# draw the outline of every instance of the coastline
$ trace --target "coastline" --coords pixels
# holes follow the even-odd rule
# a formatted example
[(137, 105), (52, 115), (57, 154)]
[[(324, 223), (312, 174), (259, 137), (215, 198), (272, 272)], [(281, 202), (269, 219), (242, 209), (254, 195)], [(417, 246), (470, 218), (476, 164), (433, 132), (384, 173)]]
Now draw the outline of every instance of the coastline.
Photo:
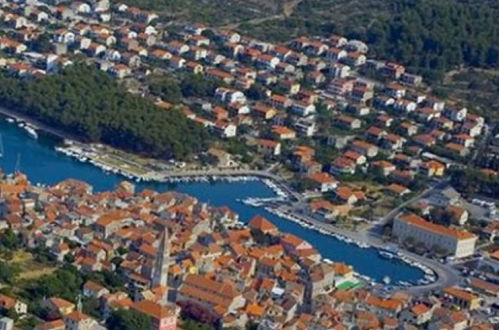
[(52, 136), (62, 140), (66, 139), (78, 141), (82, 140), (76, 136), (58, 129), (52, 127), (46, 124), (27, 115), (11, 109), (7, 108), (3, 106), (0, 106), (0, 115), (6, 118), (13, 118), (14, 120), (23, 122), (28, 124), (34, 128)]
[[(178, 171), (156, 172), (145, 180), (165, 183), (172, 182), (211, 181), (226, 181), (231, 182), (255, 180), (260, 180), (270, 188), (278, 196), (262, 202), (279, 202), (290, 203), (287, 205), (293, 205), (294, 199), (298, 202), (303, 201), (302, 196), (295, 192), (284, 183), (281, 178), (271, 173), (262, 171), (252, 170), (226, 170), (217, 169), (213, 170), (186, 170)], [(14, 118), (18, 121), (22, 121), (33, 126), (37, 129), (67, 141), (71, 141), (69, 136), (57, 130), (44, 125), (33, 119), (10, 110), (0, 107), (0, 113), (7, 118)], [(307, 227), (299, 223), (303, 227), (317, 231), (324, 235), (331, 236), (335, 239), (354, 245), (357, 241), (363, 242), (353, 233), (348, 233), (339, 228), (333, 228), (326, 223), (322, 223), (314, 228)], [(81, 154), (68, 155), (82, 162), (87, 162), (106, 171), (119, 174), (130, 179), (138, 179), (133, 174), (127, 173), (118, 167), (110, 167), (106, 164), (97, 161), (81, 160)], [(278, 214), (274, 209), (266, 207), (265, 210), (277, 215), (285, 220), (296, 222), (293, 218), (286, 214)], [(375, 248), (379, 251), (384, 247), (370, 243), (367, 247)], [(93, 145), (74, 141), (72, 143), (87, 147)], [(368, 282), (372, 282), (371, 278), (361, 275), (357, 275)], [(411, 267), (422, 268), (408, 262)]]
[[(416, 288), (419, 286), (423, 286), (436, 284), (439, 280), (439, 277), (436, 271), (430, 267), (416, 260), (406, 253), (399, 250), (395, 253), (382, 244), (368, 238), (366, 243), (366, 239), (360, 239), (351, 232), (332, 227), (332, 225), (306, 217), (300, 217), (275, 208), (265, 207), (266, 211), (286, 220), (296, 223), (304, 228), (318, 232), (323, 235), (331, 236), (335, 239), (342, 241), (348, 244), (356, 246), (363, 249), (375, 249), (378, 253), (388, 251), (393, 255), (393, 259), (398, 262), (402, 262), (412, 267), (420, 269), (425, 275), (424, 279), (426, 279), (425, 283), (418, 284), (414, 284), (399, 282), (395, 285), (403, 286), (410, 288)], [(359, 277), (370, 282), (375, 282), (373, 279), (357, 273), (355, 274)]]

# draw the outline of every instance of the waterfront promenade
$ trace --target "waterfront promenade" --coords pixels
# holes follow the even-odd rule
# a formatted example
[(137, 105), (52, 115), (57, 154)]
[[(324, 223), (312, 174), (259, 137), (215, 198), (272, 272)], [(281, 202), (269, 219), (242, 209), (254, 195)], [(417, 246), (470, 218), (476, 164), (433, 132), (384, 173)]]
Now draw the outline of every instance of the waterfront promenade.
[(211, 168), (213, 169), (201, 170), (186, 170), (162, 172), (156, 176), (158, 182), (167, 182), (173, 179), (178, 178), (208, 177), (214, 178), (229, 177), (258, 177), (258, 178), (271, 180), (275, 184), (286, 194), (291, 201), (303, 203), (304, 199), (303, 196), (284, 183), (282, 178), (279, 176), (267, 171), (247, 169), (225, 169)]
[[(396, 244), (385, 241), (371, 230), (357, 231), (346, 230), (325, 222), (311, 215), (303, 213), (303, 209), (297, 209), (295, 205), (280, 205), (276, 210), (288, 218), (297, 218), (301, 221), (309, 224), (318, 229), (326, 232), (332, 235), (338, 235), (349, 239), (358, 244), (366, 244), (377, 249), (385, 249), (389, 247), (398, 248)], [(413, 263), (422, 265), (434, 271), (437, 277), (435, 282), (424, 285), (417, 285), (402, 289), (413, 294), (421, 294), (430, 292), (435, 290), (439, 290), (445, 287), (457, 285), (463, 280), (458, 271), (453, 268), (449, 265), (443, 264), (439, 262), (404, 250), (402, 254)]]

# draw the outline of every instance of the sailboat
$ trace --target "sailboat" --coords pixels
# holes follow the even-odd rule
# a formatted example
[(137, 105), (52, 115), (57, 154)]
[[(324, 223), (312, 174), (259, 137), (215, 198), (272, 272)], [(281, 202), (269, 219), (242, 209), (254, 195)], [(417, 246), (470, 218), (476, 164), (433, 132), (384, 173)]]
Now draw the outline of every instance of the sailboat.
[(20, 169), (21, 163), (20, 165), (21, 159), (21, 154), (19, 153), (18, 152), (17, 156), (15, 168), (15, 173), (20, 173)]

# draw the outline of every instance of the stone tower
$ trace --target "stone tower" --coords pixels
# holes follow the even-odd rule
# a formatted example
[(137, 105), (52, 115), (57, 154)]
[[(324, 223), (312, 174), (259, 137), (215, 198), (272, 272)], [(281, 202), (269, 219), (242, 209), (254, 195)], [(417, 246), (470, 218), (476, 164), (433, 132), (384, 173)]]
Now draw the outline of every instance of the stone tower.
[(157, 251), (156, 258), (154, 266), (152, 282), (152, 287), (163, 286), (166, 290), (167, 286), (168, 274), (170, 254), (170, 244), (168, 232), (168, 228), (165, 226), (162, 234), (160, 243), (159, 247)]

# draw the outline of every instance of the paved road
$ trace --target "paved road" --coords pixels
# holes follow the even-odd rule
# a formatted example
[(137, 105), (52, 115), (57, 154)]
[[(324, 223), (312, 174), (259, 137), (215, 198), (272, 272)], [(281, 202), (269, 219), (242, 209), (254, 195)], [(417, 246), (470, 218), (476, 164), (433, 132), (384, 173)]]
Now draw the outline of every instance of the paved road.
[(448, 184), (448, 180), (443, 180), (426, 189), (417, 195), (410, 199), (400, 204), (380, 219), (380, 225), (384, 225), (394, 218), (402, 209), (424, 197), (429, 195), (435, 191), (443, 188)]

